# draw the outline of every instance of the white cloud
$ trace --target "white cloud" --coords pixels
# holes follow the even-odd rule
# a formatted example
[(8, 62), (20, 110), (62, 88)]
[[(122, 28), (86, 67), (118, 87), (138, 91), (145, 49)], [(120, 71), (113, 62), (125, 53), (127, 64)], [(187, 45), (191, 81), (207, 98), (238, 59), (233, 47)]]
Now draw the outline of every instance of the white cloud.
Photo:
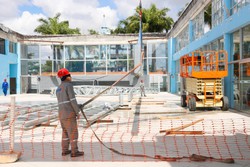
[(39, 24), (38, 19), (43, 17), (44, 19), (45, 17), (45, 16), (41, 14), (32, 14), (26, 11), (27, 12), (23, 12), (21, 16), (17, 18), (15, 18), (8, 20), (4, 21), (3, 24), (13, 30), (19, 33), (29, 35), (35, 34), (34, 30)]
[[(117, 7), (117, 9), (112, 9), (108, 6), (104, 7), (99, 7), (99, 3), (98, 0), (36, 0), (10, 0), (0, 0), (0, 4), (8, 4), (6, 9), (6, 5), (0, 5), (0, 23), (2, 23), (6, 26), (17, 32), (25, 34), (34, 34), (34, 30), (39, 24), (38, 19), (42, 17), (46, 18), (49, 17), (54, 17), (56, 13), (61, 13), (60, 20), (68, 20), (72, 29), (77, 27), (81, 29), (82, 33), (87, 33), (88, 29), (100, 30), (101, 26), (105, 25), (111, 28), (115, 28), (118, 24), (119, 20), (124, 19), (131, 15), (135, 13), (135, 8), (139, 5), (139, 1), (131, 0), (122, 1), (120, 0), (113, 0)], [(142, 4), (143, 8), (148, 8), (153, 2), (159, 9), (166, 7), (170, 9), (168, 15), (176, 20), (178, 11), (185, 6), (186, 3), (191, 0), (164, 0), (166, 1), (158, 0), (142, 0)], [(29, 5), (33, 5), (41, 9), (44, 14), (35, 14), (25, 11), (22, 14), (18, 9), (19, 6), (24, 4)], [(105, 15), (105, 19), (104, 19), (103, 15)]]
[(53, 0), (53, 3), (51, 3), (51, 0), (33, 0), (34, 5), (40, 6), (43, 10), (48, 16), (49, 17), (53, 17), (57, 12), (61, 13), (61, 20), (69, 20), (70, 26), (72, 28), (79, 27), (83, 33), (87, 33), (87, 29), (92, 29), (99, 30), (101, 26), (103, 26), (104, 22), (104, 18), (103, 15), (105, 15), (106, 25), (110, 27), (114, 27), (118, 21), (120, 19), (118, 19), (116, 11), (108, 7), (98, 7), (99, 3), (98, 4), (98, 0), (93, 0), (89, 1), (85, 0)]
[(28, 0), (0, 0), (0, 22), (2, 22), (7, 19), (18, 17), (19, 13), (18, 6), (24, 4), (28, 4)]
[(118, 12), (120, 17), (122, 18), (120, 19), (124, 19), (131, 15), (133, 15), (135, 12), (136, 7), (139, 5), (139, 1), (131, 0), (122, 1), (120, 0), (114, 0), (115, 5), (116, 3), (117, 8), (117, 12)]

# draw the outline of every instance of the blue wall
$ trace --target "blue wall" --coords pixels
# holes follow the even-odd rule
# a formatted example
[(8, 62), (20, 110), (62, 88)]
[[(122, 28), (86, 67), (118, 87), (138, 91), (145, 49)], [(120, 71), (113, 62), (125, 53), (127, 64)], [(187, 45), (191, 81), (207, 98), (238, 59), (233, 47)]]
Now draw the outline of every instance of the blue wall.
[[(1, 66), (0, 67), (0, 80), (1, 86), (4, 79), (6, 79), (9, 84), (10, 82), (10, 77), (16, 77), (17, 83), (17, 93), (20, 93), (20, 75), (18, 75), (19, 71), (20, 71), (18, 67), (20, 66), (20, 62), (18, 62), (18, 53), (20, 53), (20, 49), (17, 48), (17, 54), (10, 53), (9, 50), (9, 41), (7, 40), (5, 40), (5, 55), (1, 54), (0, 55)], [(0, 95), (3, 95), (2, 89), (1, 88)], [(10, 92), (8, 88), (8, 93), (9, 95), (9, 91)]]
[(204, 35), (204, 36), (197, 40), (190, 43), (189, 45), (173, 55), (174, 60), (176, 60), (180, 59), (180, 57), (188, 53), (198, 49), (207, 44), (219, 38), (221, 38), (227, 33), (231, 33), (237, 30), (238, 29), (250, 24), (250, 4), (244, 7), (235, 14), (227, 18), (219, 25), (215, 27)]
[(174, 92), (174, 94), (177, 90), (176, 82), (177, 76), (175, 75), (176, 73), (176, 64), (174, 60), (172, 59), (174, 59), (173, 55), (175, 51), (175, 47), (176, 39), (174, 38), (172, 38), (168, 40), (168, 70), (170, 81), (170, 92)]
[[(229, 60), (232, 55), (232, 40), (231, 33), (249, 24), (250, 24), (250, 4), (242, 8), (235, 14), (231, 16), (227, 17), (225, 10), (224, 16), (226, 16), (223, 22), (219, 25), (215, 27), (204, 35), (204, 36), (199, 39), (192, 42), (192, 21), (189, 22), (189, 32), (190, 44), (178, 52), (176, 53), (174, 52), (174, 48), (170, 48), (175, 46), (175, 40), (171, 39), (169, 39), (169, 61), (173, 61), (169, 63), (169, 73), (171, 73), (175, 72), (175, 61), (179, 60), (181, 56), (182, 56), (196, 50), (213, 41), (220, 38), (224, 38), (224, 47), (227, 52), (228, 52)], [(233, 101), (233, 93), (231, 88), (230, 87), (231, 84), (227, 85), (229, 86), (225, 86), (225, 94), (230, 97), (228, 98)], [(171, 79), (171, 93), (177, 93), (176, 87), (176, 83), (172, 84), (177, 80), (175, 78)], [(228, 83), (232, 83), (232, 75), (230, 71), (232, 67), (229, 67), (229, 74), (227, 78), (225, 78), (225, 82)], [(231, 7), (231, 1), (225, 0), (225, 4), (229, 10)]]

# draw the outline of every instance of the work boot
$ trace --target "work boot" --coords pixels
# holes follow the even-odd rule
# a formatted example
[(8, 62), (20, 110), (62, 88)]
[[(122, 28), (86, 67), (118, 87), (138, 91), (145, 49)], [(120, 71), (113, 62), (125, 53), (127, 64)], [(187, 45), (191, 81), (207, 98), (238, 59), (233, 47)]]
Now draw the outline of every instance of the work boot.
[(65, 156), (71, 153), (71, 150), (66, 150), (68, 151), (62, 152), (62, 156)]
[(84, 154), (84, 152), (78, 151), (75, 153), (71, 153), (71, 157), (77, 157), (85, 155)]

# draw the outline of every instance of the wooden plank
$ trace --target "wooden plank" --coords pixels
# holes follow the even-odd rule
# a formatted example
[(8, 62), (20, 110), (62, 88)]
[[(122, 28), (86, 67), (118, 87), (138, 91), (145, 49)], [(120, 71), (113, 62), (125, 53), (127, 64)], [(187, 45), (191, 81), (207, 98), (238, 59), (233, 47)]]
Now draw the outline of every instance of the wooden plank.
[(120, 107), (116, 110), (131, 110), (133, 108), (129, 107)]
[(113, 123), (113, 120), (96, 120), (96, 123)]
[(202, 119), (200, 119), (191, 123), (184, 125), (178, 127), (165, 130), (160, 130), (160, 133), (166, 133), (167, 134), (171, 131), (178, 131), (186, 128), (195, 124), (204, 120), (204, 118)]
[(132, 105), (163, 105), (166, 103), (162, 102), (135, 102), (137, 103), (132, 103)]
[[(173, 114), (177, 115), (178, 113), (178, 115), (185, 114), (187, 113), (183, 111), (174, 111), (176, 112), (170, 111), (164, 111), (160, 112), (156, 111), (154, 112), (150, 111), (146, 112), (148, 111), (140, 111), (139, 114)], [(136, 111), (134, 114), (138, 114)]]
[(181, 117), (159, 117), (160, 120), (166, 120), (177, 119), (181, 119)]
[(51, 125), (50, 123), (46, 123), (44, 124), (39, 124), (34, 126), (34, 127), (38, 127), (42, 126), (47, 127), (57, 127), (57, 125)]
[(166, 135), (171, 134), (177, 134), (190, 135), (201, 135), (205, 133), (202, 131), (168, 131), (170, 132), (166, 133)]

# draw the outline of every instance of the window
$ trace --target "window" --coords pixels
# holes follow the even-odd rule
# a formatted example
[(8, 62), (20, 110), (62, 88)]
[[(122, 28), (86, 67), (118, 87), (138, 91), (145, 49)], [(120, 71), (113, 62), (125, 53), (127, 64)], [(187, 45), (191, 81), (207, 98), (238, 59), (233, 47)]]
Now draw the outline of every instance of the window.
[(5, 54), (5, 40), (1, 38), (0, 39), (0, 54)]
[(154, 58), (160, 58), (158, 57), (166, 58), (167, 56), (167, 45), (166, 41), (165, 43), (159, 43), (153, 42), (155, 43), (148, 43), (148, 53), (147, 55), (150, 59), (151, 57)]
[(204, 15), (202, 11), (201, 13), (196, 16), (193, 21), (193, 31), (192, 36), (193, 34), (193, 40), (195, 40), (201, 37), (204, 33)]
[(66, 61), (65, 64), (65, 68), (66, 68), (70, 71), (75, 73), (73, 74), (77, 74), (76, 72), (80, 72), (79, 74), (82, 74), (84, 71), (84, 61)]
[(88, 45), (90, 46), (86, 46), (86, 58), (87, 60), (91, 59), (89, 60), (96, 59), (100, 59), (99, 55), (100, 57), (100, 53), (99, 46), (97, 45)]
[(52, 60), (54, 58), (53, 55), (53, 50), (52, 46), (48, 45), (43, 45), (45, 46), (41, 45), (40, 48), (41, 54), (40, 52), (41, 55), (40, 56), (42, 60)]
[(21, 63), (21, 75), (39, 75), (40, 71), (39, 70), (39, 61), (27, 60), (22, 60)]
[(38, 61), (39, 57), (39, 46), (37, 45), (23, 45), (21, 46), (22, 50), (21, 48), (22, 52), (21, 57), (23, 59), (37, 59)]
[(161, 74), (165, 74), (167, 71), (167, 59), (162, 58), (150, 59), (152, 58), (148, 59), (149, 73)]
[(111, 45), (109, 46), (110, 52), (109, 51), (110, 56), (109, 54), (109, 59), (122, 59), (126, 60), (127, 58), (127, 51), (128, 45)]
[(83, 60), (84, 58), (85, 50), (84, 46), (66, 46), (65, 49), (65, 59), (68, 60)]
[(224, 14), (223, 7), (224, 7), (223, 0), (213, 0), (212, 5), (212, 27), (214, 27), (221, 23), (223, 20), (223, 12)]
[(108, 73), (123, 73), (127, 72), (127, 60), (120, 61), (116, 60), (109, 60), (108, 63)]
[(10, 41), (9, 44), (9, 52), (12, 53), (16, 54), (17, 52), (16, 46), (17, 47), (16, 43)]
[(250, 25), (244, 28), (243, 29), (243, 47), (242, 45), (243, 51), (243, 59), (246, 58), (250, 58)]
[(188, 34), (189, 30), (187, 25), (180, 33), (176, 38), (176, 52), (181, 50), (182, 48), (186, 47), (189, 43), (189, 36)]
[(234, 14), (238, 12), (239, 10), (240, 9), (245, 6), (249, 4), (250, 4), (250, 0), (232, 0), (232, 6), (231, 10), (232, 14)]

